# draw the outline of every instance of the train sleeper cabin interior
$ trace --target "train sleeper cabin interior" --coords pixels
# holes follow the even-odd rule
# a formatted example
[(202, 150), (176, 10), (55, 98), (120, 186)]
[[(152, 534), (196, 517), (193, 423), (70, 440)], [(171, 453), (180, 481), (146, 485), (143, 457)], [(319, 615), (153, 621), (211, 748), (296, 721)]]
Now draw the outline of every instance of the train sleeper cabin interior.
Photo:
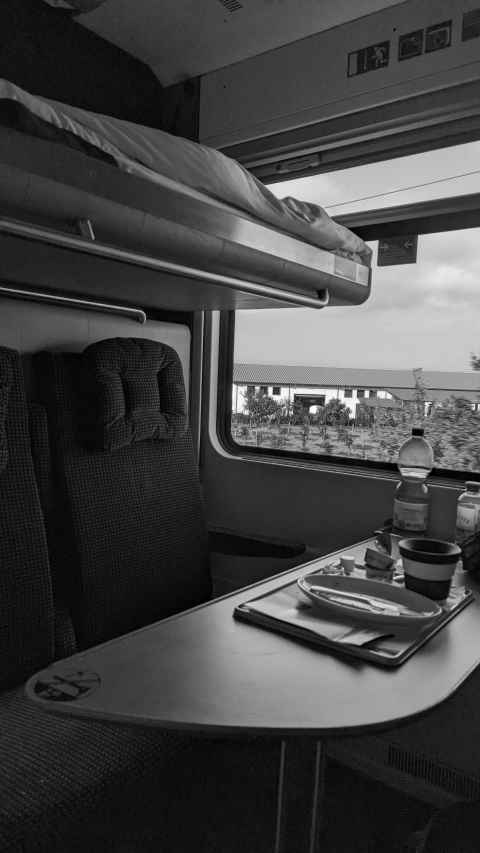
[[(0, 853), (430, 853), (480, 850), (480, 333), (480, 0), (162, 0), (4, 0), (0, 9), (0, 718)], [(424, 455), (404, 463), (398, 456), (412, 432)], [(423, 569), (415, 570), (407, 548), (413, 546)], [(443, 597), (435, 594), (437, 578), (447, 581)]]

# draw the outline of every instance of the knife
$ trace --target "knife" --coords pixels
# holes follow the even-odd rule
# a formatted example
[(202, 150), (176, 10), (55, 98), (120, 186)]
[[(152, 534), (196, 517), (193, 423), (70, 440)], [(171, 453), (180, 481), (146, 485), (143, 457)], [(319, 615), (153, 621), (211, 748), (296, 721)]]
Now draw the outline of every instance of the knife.
[(346, 605), (363, 611), (375, 613), (383, 613), (394, 616), (400, 616), (407, 613), (413, 616), (420, 615), (407, 608), (393, 604), (388, 603), (381, 599), (375, 597), (344, 591), (338, 591), (332, 590), (319, 586), (310, 586), (309, 591), (331, 602)]

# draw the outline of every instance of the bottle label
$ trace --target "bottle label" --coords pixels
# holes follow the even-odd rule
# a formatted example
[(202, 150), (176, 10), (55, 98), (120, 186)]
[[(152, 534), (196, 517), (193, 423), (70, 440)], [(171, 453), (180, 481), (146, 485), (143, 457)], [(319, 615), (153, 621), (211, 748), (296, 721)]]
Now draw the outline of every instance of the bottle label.
[(456, 541), (460, 541), (474, 534), (478, 524), (479, 518), (479, 507), (470, 505), (458, 504), (457, 509), (456, 528), (455, 537)]
[(393, 521), (394, 527), (399, 528), (403, 530), (415, 532), (423, 532), (427, 530), (428, 514), (428, 503), (414, 503), (403, 501), (398, 499), (394, 499), (394, 516)]

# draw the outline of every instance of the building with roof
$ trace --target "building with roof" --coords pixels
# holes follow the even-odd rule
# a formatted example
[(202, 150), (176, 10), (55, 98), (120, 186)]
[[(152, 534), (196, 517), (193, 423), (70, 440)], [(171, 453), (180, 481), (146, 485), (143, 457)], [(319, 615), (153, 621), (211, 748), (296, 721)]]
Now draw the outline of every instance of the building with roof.
[[(388, 370), (364, 368), (338, 368), (322, 366), (249, 363), (235, 363), (233, 374), (232, 412), (243, 413), (246, 409), (246, 396), (248, 387), (266, 394), (279, 402), (283, 400), (302, 404), (309, 412), (315, 412), (331, 400), (336, 399), (345, 404), (350, 410), (352, 417), (356, 415), (357, 404), (386, 408), (399, 408), (415, 398), (415, 376), (413, 370)], [(426, 393), (426, 402), (440, 404), (453, 395), (470, 401), (474, 410), (480, 407), (480, 372), (446, 372), (425, 370), (420, 373)]]

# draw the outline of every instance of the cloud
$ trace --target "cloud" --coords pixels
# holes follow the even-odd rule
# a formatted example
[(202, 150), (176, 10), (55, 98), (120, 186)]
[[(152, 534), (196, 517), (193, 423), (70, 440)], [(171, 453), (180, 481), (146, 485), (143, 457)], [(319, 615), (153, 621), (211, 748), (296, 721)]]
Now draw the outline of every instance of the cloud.
[(372, 295), (367, 304), (369, 311), (381, 311), (387, 308), (404, 311), (420, 305), (442, 309), (461, 304), (468, 305), (473, 309), (480, 305), (480, 253), (478, 248), (480, 232), (478, 228), (465, 232), (448, 232), (432, 235), (421, 235), (419, 239), (418, 259), (416, 264), (385, 267), (374, 267), (372, 274)]
[[(372, 296), (365, 305), (316, 311), (305, 309), (283, 309), (274, 311), (237, 312), (236, 360), (276, 363), (395, 368), (410, 369), (416, 365), (439, 370), (470, 370), (470, 352), (480, 352), (480, 228), (419, 236), (418, 260), (416, 264), (373, 268)], [(480, 141), (427, 153), (274, 185), (270, 188), (280, 197), (290, 195), (322, 205), (372, 194), (403, 185), (426, 182), (443, 176), (479, 168)], [(383, 204), (404, 203), (457, 191), (474, 192), (480, 178), (476, 176), (464, 182), (437, 184), (416, 192), (387, 197)], [(368, 205), (381, 207), (380, 199)]]

